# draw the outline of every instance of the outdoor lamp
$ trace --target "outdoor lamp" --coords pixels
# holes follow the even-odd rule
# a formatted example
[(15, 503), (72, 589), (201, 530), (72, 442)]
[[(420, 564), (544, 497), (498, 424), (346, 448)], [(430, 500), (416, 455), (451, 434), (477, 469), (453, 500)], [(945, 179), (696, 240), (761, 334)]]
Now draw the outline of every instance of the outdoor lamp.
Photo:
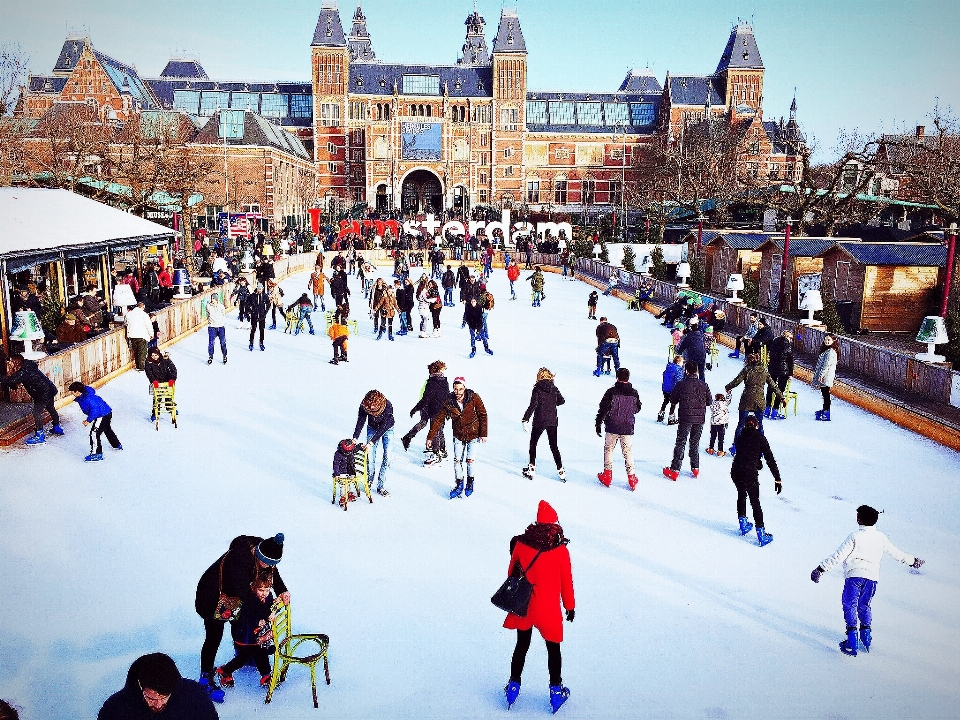
[(687, 279), (691, 276), (691, 268), (688, 262), (685, 261), (678, 264), (676, 273), (678, 280), (678, 287), (688, 287)]
[(173, 285), (176, 291), (174, 298), (182, 300), (192, 297), (192, 286), (188, 271), (184, 268), (178, 268), (174, 270)]
[(122, 320), (126, 310), (131, 307), (137, 305), (137, 300), (130, 285), (125, 283), (118, 283), (115, 287), (112, 295), (113, 305), (120, 308), (120, 313), (115, 317), (118, 321)]
[(252, 254), (248, 247), (244, 252), (241, 261), (241, 272), (253, 272), (254, 268), (254, 262)]
[(728, 302), (738, 304), (744, 302), (738, 297), (737, 293), (744, 290), (744, 282), (743, 275), (738, 273), (730, 275), (726, 287), (726, 291), (734, 293)]
[(927, 344), (927, 352), (916, 354), (916, 359), (926, 362), (944, 362), (946, 357), (935, 354), (934, 349), (936, 344), (944, 344), (949, 341), (944, 318), (940, 316), (927, 316), (924, 319), (916, 337), (917, 342)]
[(23, 357), (30, 360), (38, 360), (45, 357), (46, 353), (32, 350), (32, 341), (42, 340), (46, 337), (35, 312), (31, 310), (20, 310), (15, 315), (13, 329), (9, 339), (23, 342), (24, 346)]
[(801, 310), (806, 310), (808, 314), (807, 318), (801, 319), (799, 324), (806, 325), (815, 325), (819, 324), (813, 317), (814, 313), (818, 311), (822, 311), (824, 308), (821, 292), (816, 289), (811, 289), (806, 292), (801, 300), (800, 307)]

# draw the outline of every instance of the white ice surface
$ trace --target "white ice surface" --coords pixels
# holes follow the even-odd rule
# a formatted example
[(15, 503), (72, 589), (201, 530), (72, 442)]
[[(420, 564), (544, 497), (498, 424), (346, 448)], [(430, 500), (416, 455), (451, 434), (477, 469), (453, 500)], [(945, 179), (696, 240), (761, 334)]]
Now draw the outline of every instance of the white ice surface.
[[(624, 341), (622, 355), (643, 400), (634, 445), (641, 485), (631, 494), (618, 453), (611, 489), (597, 484), (603, 446), (593, 429), (597, 403), (613, 379), (592, 377), (595, 323), (586, 319), (587, 286), (548, 275), (544, 305), (532, 309), (528, 291), (511, 303), (504, 271), (496, 271), (491, 287), (498, 301), (489, 323), (494, 355), (471, 358), (459, 307), (442, 312), (443, 338), (374, 340), (355, 277), (350, 280), (361, 336), (350, 338), (350, 364), (333, 367), (320, 313), (317, 337), (268, 332), (266, 353), (247, 351), (246, 333), (228, 322), (229, 364), (207, 366), (205, 330), (170, 349), (179, 370), (180, 427), (152, 427), (145, 377), (129, 371), (98, 391), (112, 405), (123, 452), (106, 449), (103, 463), (84, 464), (88, 441), (76, 405), (63, 413), (66, 437), (0, 451), (0, 550), (7, 579), (0, 615), (0, 696), (23, 707), (22, 718), (93, 718), (105, 698), (122, 687), (129, 664), (144, 652), (171, 653), (185, 675), (196, 678), (204, 627), (192, 607), (197, 579), (237, 534), (287, 534), (281, 573), (292, 591), (294, 629), (329, 633), (331, 685), (318, 687), (321, 710), (313, 710), (307, 670), (295, 667), (267, 707), (252, 668), (241, 671), (220, 712), (222, 718), (456, 718), (505, 716), (502, 696), (515, 636), (488, 600), (507, 572), (508, 540), (533, 521), (540, 498), (554, 505), (570, 542), (578, 615), (565, 629), (563, 678), (573, 692), (561, 715), (579, 718), (942, 718), (960, 716), (959, 456), (844, 402), (834, 401), (832, 423), (814, 422), (820, 394), (798, 382), (800, 415), (766, 427), (782, 472), (785, 492), (777, 498), (768, 469), (761, 476), (766, 525), (776, 541), (764, 548), (738, 534), (729, 459), (701, 455), (702, 476), (670, 482), (660, 474), (672, 451), (674, 428), (655, 424), (668, 336), (649, 314), (626, 311), (623, 302), (602, 297), (599, 311), (618, 325)], [(452, 468), (419, 466), (424, 433), (405, 454), (399, 442), (431, 361), (440, 358), (482, 396), (490, 415), (490, 441), (481, 449), (474, 497), (451, 501)], [(928, 560), (919, 574), (887, 557), (874, 600), (874, 651), (853, 659), (840, 654), (842, 573), (837, 569), (814, 586), (808, 573), (855, 529), (855, 508), (863, 502), (885, 510), (878, 526), (903, 550)], [(392, 400), (398, 417), (388, 499), (353, 503), (347, 513), (331, 504), (330, 466), (336, 442), (352, 433), (360, 400), (373, 387)], [(523, 479), (527, 439), (519, 423), (540, 366), (552, 369), (568, 402), (560, 408), (560, 442), (569, 482), (559, 483), (545, 438), (541, 439), (536, 480)], [(528, 656), (521, 696), (511, 715), (540, 717), (549, 711), (545, 649), (537, 638)], [(707, 379), (715, 393), (741, 366), (724, 355)], [(305, 274), (282, 282), (290, 301), (306, 287)], [(232, 657), (228, 630), (217, 663)]]

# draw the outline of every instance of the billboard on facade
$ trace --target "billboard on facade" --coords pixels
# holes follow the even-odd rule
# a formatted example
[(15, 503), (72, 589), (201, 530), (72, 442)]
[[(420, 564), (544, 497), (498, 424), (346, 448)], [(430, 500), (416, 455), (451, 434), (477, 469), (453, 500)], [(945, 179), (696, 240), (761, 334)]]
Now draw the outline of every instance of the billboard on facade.
[(424, 161), (436, 161), (441, 159), (442, 138), (440, 122), (409, 122), (405, 121), (401, 123), (402, 147), (401, 159), (405, 160)]

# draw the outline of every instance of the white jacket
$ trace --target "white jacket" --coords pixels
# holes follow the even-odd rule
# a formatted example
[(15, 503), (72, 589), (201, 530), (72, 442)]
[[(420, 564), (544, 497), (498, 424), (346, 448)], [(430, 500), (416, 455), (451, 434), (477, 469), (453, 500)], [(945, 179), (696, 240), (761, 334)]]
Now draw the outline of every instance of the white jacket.
[(225, 323), (225, 311), (223, 305), (219, 302), (215, 304), (209, 301), (206, 305), (206, 310), (208, 321), (210, 327), (219, 328), (224, 327)]
[(128, 339), (136, 339), (151, 340), (154, 336), (154, 331), (150, 317), (144, 310), (138, 307), (134, 307), (127, 312), (125, 316), (125, 326)]
[(878, 581), (881, 558), (885, 552), (902, 563), (912, 565), (916, 558), (905, 553), (892, 544), (886, 535), (872, 526), (861, 526), (859, 530), (852, 533), (832, 556), (820, 563), (824, 571), (828, 571), (842, 561), (846, 578), (857, 577)]

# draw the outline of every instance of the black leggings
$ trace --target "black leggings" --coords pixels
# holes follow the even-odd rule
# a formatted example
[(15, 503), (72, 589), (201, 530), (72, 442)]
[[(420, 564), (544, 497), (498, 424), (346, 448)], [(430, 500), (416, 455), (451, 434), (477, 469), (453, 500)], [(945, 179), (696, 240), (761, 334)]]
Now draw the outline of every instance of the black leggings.
[(204, 619), (205, 637), (201, 650), (200, 661), (201, 674), (207, 674), (213, 672), (216, 658), (216, 655), (224, 634), (225, 621)]
[(47, 398), (39, 398), (34, 400), (33, 411), (33, 415), (35, 423), (35, 430), (38, 432), (44, 429), (44, 420), (43, 415), (45, 411), (49, 414), (51, 421), (55, 427), (60, 424), (59, 416), (55, 406), (55, 396)]
[(550, 448), (555, 462), (558, 469), (563, 467), (560, 453), (557, 442), (557, 426), (541, 428), (539, 427), (534, 427), (531, 433), (529, 447), (529, 461), (532, 466), (536, 463), (537, 446), (538, 442), (544, 431), (546, 431)]
[(379, 332), (381, 333), (389, 329), (389, 332), (392, 336), (393, 317), (388, 317), (381, 314), (379, 320)]
[(671, 404), (670, 399), (671, 394), (667, 392), (663, 391), (663, 401), (660, 410), (661, 413), (663, 413), (667, 407), (670, 403), (670, 414), (673, 415), (675, 410), (676, 404)]
[(754, 522), (756, 527), (760, 528), (764, 528), (763, 513), (760, 503), (759, 491), (759, 483), (758, 479), (739, 479), (734, 476), (733, 480), (738, 492), (737, 507), (738, 517), (746, 517), (746, 501), (748, 497), (753, 511)]
[(121, 444), (119, 440), (111, 427), (112, 413), (108, 414), (94, 420), (90, 425), (90, 440), (91, 452), (94, 452), (94, 445), (96, 448), (95, 453), (102, 454), (102, 440), (101, 436), (105, 434), (110, 444), (114, 449), (119, 448)]
[[(519, 684), (524, 667), (526, 655), (530, 645), (532, 636), (532, 629), (517, 631), (517, 643), (512, 658), (510, 680)], [(560, 643), (545, 641), (548, 655), (548, 668), (551, 686), (558, 686), (562, 684), (561, 672), (562, 662)]]
[(269, 675), (271, 672), (270, 659), (270, 654), (267, 649), (254, 645), (240, 645), (234, 644), (236, 656), (222, 667), (223, 675), (230, 676), (235, 671), (248, 665), (252, 660), (261, 676)]
[(250, 330), (249, 343), (252, 346), (254, 342), (255, 333), (259, 327), (260, 344), (264, 345), (264, 340), (265, 324), (266, 316), (261, 316), (263, 317), (250, 318), (251, 326)]
[[(790, 375), (774, 375), (772, 378), (780, 390), (782, 395), (785, 393), (787, 384), (790, 378)], [(781, 406), (778, 400), (776, 405), (774, 405), (775, 397), (773, 391), (768, 384), (766, 392), (766, 406), (772, 408), (776, 409)], [(785, 400), (783, 406), (785, 409)]]
[(726, 425), (711, 425), (709, 448), (714, 448), (716, 445), (716, 449), (722, 452), (724, 449), (724, 442)]
[(831, 387), (822, 387), (821, 391), (823, 399), (823, 411), (829, 411), (831, 406)]
[(431, 308), (432, 320), (434, 330), (440, 330), (440, 313), (442, 308)]

